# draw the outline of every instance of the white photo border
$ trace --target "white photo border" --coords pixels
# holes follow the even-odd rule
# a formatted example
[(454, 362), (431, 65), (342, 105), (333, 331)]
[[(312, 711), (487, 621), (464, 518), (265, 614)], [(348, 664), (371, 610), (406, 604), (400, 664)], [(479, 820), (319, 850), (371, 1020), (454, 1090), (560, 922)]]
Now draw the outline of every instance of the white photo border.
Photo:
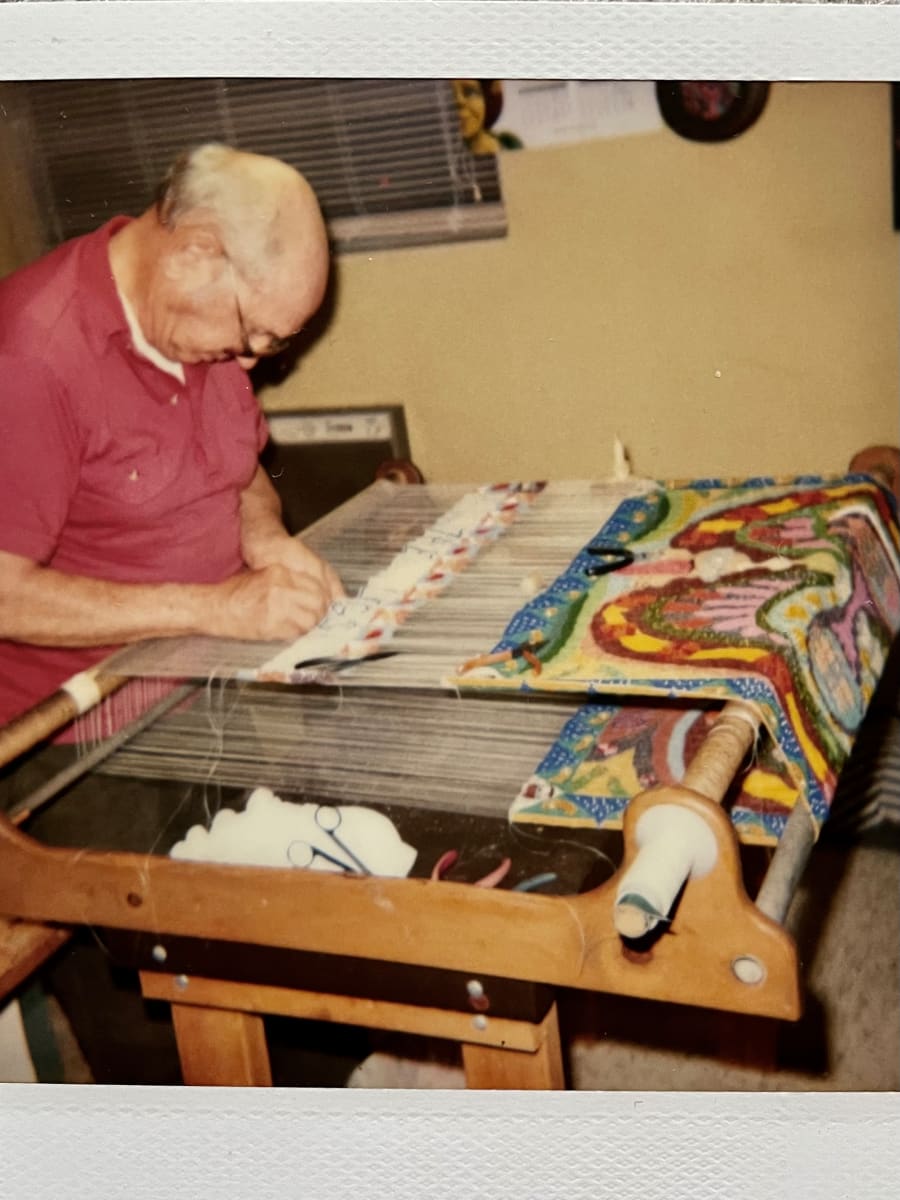
[(669, 78), (732, 78), (746, 80), (889, 80), (897, 74), (900, 9), (896, 2), (782, 3), (606, 0), (24, 0), (0, 5), (0, 78), (182, 77), (263, 75), (274, 77), (442, 76), (465, 70), (476, 77), (660, 79)]

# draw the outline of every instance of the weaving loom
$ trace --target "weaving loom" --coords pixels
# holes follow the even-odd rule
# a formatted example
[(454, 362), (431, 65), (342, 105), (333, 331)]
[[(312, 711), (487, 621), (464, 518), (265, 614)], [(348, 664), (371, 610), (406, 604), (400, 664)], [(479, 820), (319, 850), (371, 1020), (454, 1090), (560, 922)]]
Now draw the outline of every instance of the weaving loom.
[[(7, 821), (0, 822), (0, 911), (30, 922), (36, 941), (61, 937), (53, 922), (136, 932), (125, 957), (142, 971), (144, 994), (172, 1002), (186, 1081), (256, 1083), (268, 1078), (257, 1013), (309, 1014), (460, 1040), (471, 1086), (558, 1086), (562, 1080), (552, 987), (577, 987), (789, 1020), (800, 1014), (796, 950), (781, 925), (900, 621), (900, 540), (890, 500), (871, 480), (851, 479), (660, 485), (642, 481), (472, 487), (375, 485), (311, 528), (304, 539), (338, 567), (350, 598), (309, 635), (288, 647), (195, 638), (149, 642), (126, 650), (0, 734), (0, 761), (7, 762), (79, 712), (84, 754), (74, 769), (30, 798), (17, 823), (87, 773), (192, 783), (200, 807), (186, 805), (152, 843), (121, 852), (41, 846)], [(357, 805), (382, 809), (417, 852), (412, 879), (367, 875), (365, 836), (343, 849), (362, 870), (298, 870), (295, 856), (210, 862), (192, 821), (215, 830), (213, 807), (242, 810), (251, 789), (346, 815)], [(442, 879), (452, 841), (504, 853), (510, 860), (493, 887)], [(270, 948), (278, 964), (259, 975), (227, 974), (225, 955), (200, 950), (200, 944)], [(341, 963), (377, 963), (386, 982), (378, 993), (346, 985)], [(741, 874), (761, 845), (771, 861), (760, 886)], [(415, 992), (403, 970), (430, 971), (436, 986)], [(199, 1048), (226, 1045), (213, 1071)]]

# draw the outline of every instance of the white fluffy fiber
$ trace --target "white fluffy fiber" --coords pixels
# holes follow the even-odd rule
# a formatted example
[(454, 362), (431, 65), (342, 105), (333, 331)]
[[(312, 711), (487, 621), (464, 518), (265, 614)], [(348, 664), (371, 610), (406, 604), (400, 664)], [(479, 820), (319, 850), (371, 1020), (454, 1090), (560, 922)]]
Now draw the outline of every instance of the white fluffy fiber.
[[(292, 865), (290, 851), (291, 845), (307, 843), (336, 858), (347, 859), (341, 849), (315, 821), (318, 804), (283, 801), (268, 788), (258, 788), (250, 795), (243, 813), (224, 808), (217, 814), (208, 830), (199, 824), (191, 828), (183, 840), (172, 847), (171, 857), (186, 860), (283, 867)], [(342, 820), (336, 835), (374, 875), (401, 877), (408, 875), (416, 858), (416, 850), (402, 841), (390, 819), (373, 809), (354, 806), (338, 807)], [(338, 872), (339, 867), (316, 855), (310, 869)], [(303, 857), (294, 853), (295, 862)]]

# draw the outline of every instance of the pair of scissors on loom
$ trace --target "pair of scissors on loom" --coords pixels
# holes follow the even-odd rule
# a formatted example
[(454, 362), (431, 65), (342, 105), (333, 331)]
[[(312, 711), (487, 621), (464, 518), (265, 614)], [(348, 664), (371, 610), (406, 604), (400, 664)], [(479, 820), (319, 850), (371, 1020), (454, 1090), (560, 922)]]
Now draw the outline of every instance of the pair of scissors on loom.
[(302, 660), (294, 664), (294, 670), (309, 670), (315, 668), (327, 671), (332, 674), (363, 664), (395, 657), (399, 651), (382, 651), (354, 657), (343, 658), (332, 656), (324, 656)]
[(346, 858), (340, 858), (307, 841), (300, 839), (291, 842), (287, 850), (288, 861), (295, 867), (304, 868), (312, 866), (316, 858), (321, 858), (344, 871), (355, 874), (372, 875), (371, 871), (337, 834), (343, 820), (339, 809), (329, 805), (321, 805), (316, 808), (315, 817), (316, 825), (325, 833)]
[(596, 560), (589, 566), (585, 568), (584, 574), (590, 577), (599, 577), (632, 564), (635, 560), (635, 554), (624, 546), (597, 544), (586, 547), (586, 553)]

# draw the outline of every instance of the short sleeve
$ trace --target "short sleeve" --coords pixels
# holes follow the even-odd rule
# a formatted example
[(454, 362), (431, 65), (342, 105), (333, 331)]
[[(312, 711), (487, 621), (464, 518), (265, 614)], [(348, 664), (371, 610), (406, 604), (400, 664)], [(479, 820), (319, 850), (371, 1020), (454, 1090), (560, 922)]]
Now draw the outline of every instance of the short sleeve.
[(30, 358), (0, 352), (0, 549), (45, 564), (51, 560), (78, 480), (80, 463), (80, 439), (61, 384), (43, 364)]

